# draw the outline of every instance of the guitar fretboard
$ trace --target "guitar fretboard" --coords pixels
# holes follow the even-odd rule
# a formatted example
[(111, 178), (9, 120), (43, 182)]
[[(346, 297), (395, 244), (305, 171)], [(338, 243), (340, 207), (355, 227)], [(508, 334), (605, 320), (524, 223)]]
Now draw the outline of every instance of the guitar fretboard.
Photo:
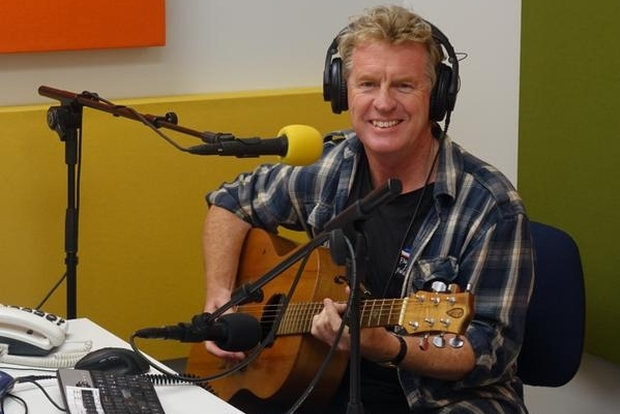
[[(361, 310), (360, 323), (361, 327), (372, 327), (393, 325), (401, 322), (403, 311), (408, 299), (374, 299), (372, 300), (366, 300), (361, 303)], [(310, 332), (313, 317), (321, 311), (323, 307), (322, 302), (294, 302), (288, 306), (280, 324), (278, 331), (278, 335), (287, 335), (307, 333)]]

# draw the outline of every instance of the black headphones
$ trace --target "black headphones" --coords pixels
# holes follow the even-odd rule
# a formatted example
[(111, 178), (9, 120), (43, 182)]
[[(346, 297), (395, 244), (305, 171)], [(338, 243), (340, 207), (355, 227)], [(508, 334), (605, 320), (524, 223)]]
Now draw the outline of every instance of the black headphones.
[[(451, 67), (443, 63), (439, 64), (436, 69), (436, 81), (430, 97), (430, 111), (429, 116), (430, 120), (438, 122), (444, 119), (447, 113), (454, 109), (459, 86), (458, 60), (452, 46), (447, 38), (439, 29), (429, 22), (433, 38), (446, 50)], [(347, 31), (348, 27), (340, 32), (332, 42), (327, 51), (323, 79), (323, 97), (325, 101), (330, 101), (333, 112), (337, 114), (348, 109), (346, 80), (342, 77), (342, 60), (338, 55), (338, 41), (341, 34)]]

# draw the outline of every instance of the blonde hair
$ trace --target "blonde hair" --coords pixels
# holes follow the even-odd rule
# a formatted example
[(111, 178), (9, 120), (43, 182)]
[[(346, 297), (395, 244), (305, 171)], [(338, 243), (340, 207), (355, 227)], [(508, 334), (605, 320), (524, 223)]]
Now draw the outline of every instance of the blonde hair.
[(426, 71), (431, 81), (431, 88), (436, 84), (436, 68), (443, 61), (445, 57), (442, 49), (433, 36), (431, 25), (420, 16), (403, 7), (394, 5), (378, 6), (368, 10), (363, 14), (353, 18), (350, 24), (338, 37), (338, 51), (343, 63), (343, 75), (346, 80), (351, 72), (352, 62), (352, 55), (355, 47), (361, 44), (376, 41), (384, 41), (396, 45), (408, 42), (414, 42), (424, 44), (428, 52), (428, 58)]

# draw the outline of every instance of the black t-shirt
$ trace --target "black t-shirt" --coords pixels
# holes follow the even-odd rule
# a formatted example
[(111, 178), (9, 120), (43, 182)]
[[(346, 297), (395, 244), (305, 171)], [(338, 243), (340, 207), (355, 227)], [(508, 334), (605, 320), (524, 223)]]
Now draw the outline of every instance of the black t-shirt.
[[(380, 207), (366, 220), (357, 224), (357, 228), (364, 236), (367, 248), (367, 255), (365, 265), (366, 272), (363, 282), (374, 298), (400, 297), (403, 280), (403, 275), (396, 272), (402, 255), (401, 251), (407, 250), (432, 206), (433, 185), (429, 184), (422, 188), (397, 196), (394, 200)], [(363, 359), (361, 363), (361, 394), (366, 414), (389, 412), (394, 413), (409, 413), (409, 409), (403, 392), (398, 381), (396, 369), (381, 366)], [(349, 205), (373, 191), (367, 160), (363, 157), (348, 200)], [(348, 370), (337, 394), (336, 406), (345, 407), (348, 400), (349, 391)], [(354, 240), (355, 230), (351, 226), (344, 231), (350, 239)], [(334, 412), (347, 412), (338, 409)]]
[[(358, 223), (357, 228), (363, 233), (367, 248), (365, 285), (374, 298), (400, 297), (401, 289), (403, 280), (402, 275), (395, 274), (402, 251), (409, 248), (413, 239), (427, 215), (432, 205), (433, 183), (424, 187), (408, 193), (401, 194), (387, 204), (378, 207), (376, 211), (372, 212), (368, 219)], [(349, 205), (364, 197), (373, 190), (367, 160), (363, 157), (347, 203)], [(354, 229), (350, 226), (344, 231), (351, 240), (355, 240)]]

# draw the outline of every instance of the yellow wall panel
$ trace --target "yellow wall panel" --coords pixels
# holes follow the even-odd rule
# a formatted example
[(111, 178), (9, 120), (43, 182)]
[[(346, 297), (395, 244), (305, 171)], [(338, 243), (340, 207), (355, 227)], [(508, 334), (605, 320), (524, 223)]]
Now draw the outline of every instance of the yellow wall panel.
[[(204, 195), (224, 181), (262, 162), (273, 161), (275, 157), (240, 159), (234, 157), (196, 156), (179, 151), (140, 123), (89, 108), (84, 108), (79, 242), (77, 274), (77, 316), (90, 318), (126, 340), (137, 329), (186, 321), (201, 311), (204, 297), (202, 274), (201, 229), (206, 207)], [(51, 100), (49, 106), (0, 108), (0, 135), (3, 143), (0, 155), (0, 276), (4, 282), (0, 294), (0, 303), (35, 307), (65, 271), (64, 216), (67, 205), (67, 170), (64, 157), (64, 144), (46, 124), (47, 107), (59, 104)], [(199, 131), (229, 132), (240, 138), (253, 136), (274, 137), (283, 125), (308, 124), (324, 132), (348, 126), (348, 117), (333, 115), (317, 89), (173, 97), (115, 102), (131, 106), (144, 114), (164, 114), (172, 110), (179, 116), (179, 125)], [(159, 358), (175, 358), (187, 355), (188, 345), (170, 341), (140, 340), (139, 347)], [(65, 316), (66, 297), (64, 283), (42, 309)], [(198, 144), (200, 140), (168, 130), (162, 130), (185, 147)]]

